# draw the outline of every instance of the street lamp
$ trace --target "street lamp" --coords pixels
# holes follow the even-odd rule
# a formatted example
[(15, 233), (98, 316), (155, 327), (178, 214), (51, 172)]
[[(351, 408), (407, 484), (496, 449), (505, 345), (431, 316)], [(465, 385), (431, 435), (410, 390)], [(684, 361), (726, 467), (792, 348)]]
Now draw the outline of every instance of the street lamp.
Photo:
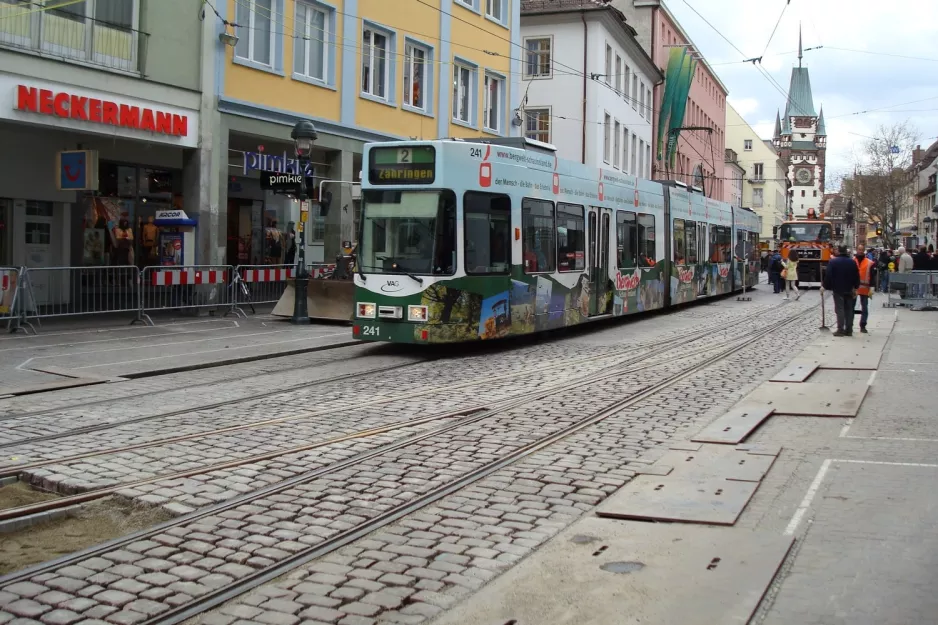
[[(305, 222), (301, 219), (298, 225), (298, 233), (299, 237), (297, 253), (297, 267), (295, 277), (295, 301), (291, 323), (298, 325), (309, 324), (309, 319), (307, 303), (307, 295), (309, 279), (305, 259)], [(301, 120), (295, 124), (291, 133), (298, 162), (298, 168), (302, 178), (298, 198), (301, 203), (301, 210), (308, 198), (306, 172), (314, 142), (318, 137), (314, 124), (306, 120)]]

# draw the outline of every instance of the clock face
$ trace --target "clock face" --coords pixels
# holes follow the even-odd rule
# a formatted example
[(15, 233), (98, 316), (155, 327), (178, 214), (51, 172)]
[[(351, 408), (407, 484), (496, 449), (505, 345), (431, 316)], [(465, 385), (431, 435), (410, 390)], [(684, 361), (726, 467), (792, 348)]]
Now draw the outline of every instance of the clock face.
[(798, 183), (805, 185), (811, 183), (812, 175), (810, 170), (806, 168), (800, 168), (795, 172), (795, 176)]

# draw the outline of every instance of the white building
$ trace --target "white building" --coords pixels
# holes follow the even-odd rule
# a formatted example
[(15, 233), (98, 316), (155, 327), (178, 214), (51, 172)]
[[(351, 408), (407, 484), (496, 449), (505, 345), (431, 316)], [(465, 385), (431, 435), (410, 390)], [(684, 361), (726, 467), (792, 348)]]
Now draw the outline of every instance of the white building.
[(525, 136), (556, 145), (559, 157), (650, 179), (652, 163), (652, 95), (654, 86), (664, 78), (635, 39), (635, 32), (617, 9), (588, 0), (522, 0), (521, 37), (526, 49), (522, 76), (524, 96), (522, 102)]
[(725, 166), (724, 171), (727, 179), (725, 188), (726, 192), (725, 201), (736, 207), (742, 207), (743, 189), (743, 178), (746, 171), (745, 167), (739, 164), (737, 154), (734, 149), (725, 148)]

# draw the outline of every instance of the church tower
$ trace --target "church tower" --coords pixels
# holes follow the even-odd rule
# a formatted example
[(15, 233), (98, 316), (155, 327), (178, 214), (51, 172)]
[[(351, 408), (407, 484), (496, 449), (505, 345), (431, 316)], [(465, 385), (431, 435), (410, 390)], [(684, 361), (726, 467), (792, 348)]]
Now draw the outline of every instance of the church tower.
[(785, 167), (789, 184), (789, 215), (798, 218), (806, 217), (809, 210), (813, 209), (819, 216), (822, 210), (825, 180), (826, 150), (826, 132), (823, 109), (817, 112), (814, 105), (808, 69), (802, 65), (803, 52), (801, 34), (799, 26), (798, 66), (792, 69), (790, 84), (784, 115), (777, 118), (773, 142)]

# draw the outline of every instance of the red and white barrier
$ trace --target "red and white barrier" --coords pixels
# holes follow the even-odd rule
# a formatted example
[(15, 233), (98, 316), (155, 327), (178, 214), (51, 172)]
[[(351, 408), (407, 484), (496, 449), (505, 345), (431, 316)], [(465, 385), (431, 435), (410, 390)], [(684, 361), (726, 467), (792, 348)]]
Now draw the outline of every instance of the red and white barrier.
[(151, 286), (159, 286), (199, 285), (222, 284), (227, 283), (228, 271), (226, 270), (185, 268), (183, 269), (161, 270), (154, 271), (151, 275)]
[(243, 269), (240, 270), (242, 280), (247, 283), (278, 282), (295, 278), (295, 268), (291, 267), (289, 268), (265, 268)]

